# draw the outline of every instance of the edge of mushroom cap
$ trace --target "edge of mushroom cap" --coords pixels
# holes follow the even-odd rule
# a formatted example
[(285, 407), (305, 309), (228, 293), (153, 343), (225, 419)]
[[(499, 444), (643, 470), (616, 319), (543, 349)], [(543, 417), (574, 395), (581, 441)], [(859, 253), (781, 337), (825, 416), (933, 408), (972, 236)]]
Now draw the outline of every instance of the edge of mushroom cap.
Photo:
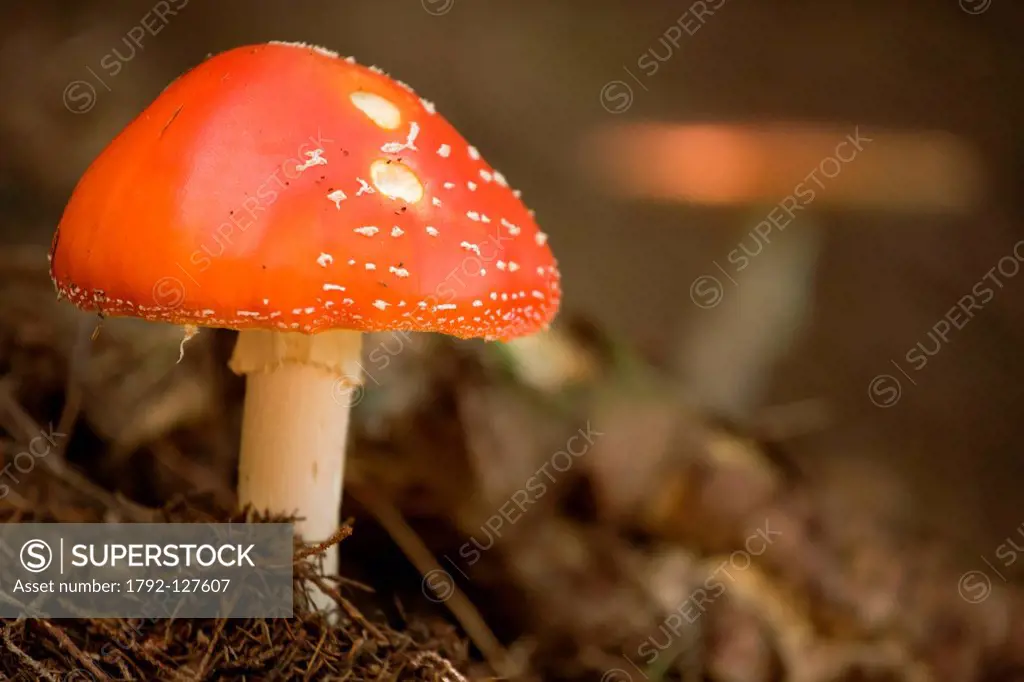
[(337, 330), (347, 330), (363, 332), (406, 331), (437, 333), (462, 339), (511, 340), (547, 329), (556, 315), (561, 301), (556, 301), (551, 315), (539, 321), (527, 318), (514, 318), (503, 326), (493, 328), (491, 333), (480, 333), (461, 330), (455, 325), (407, 322), (396, 324), (370, 319), (350, 320), (336, 324), (325, 314), (309, 324), (289, 323), (276, 324), (272, 321), (249, 316), (221, 317), (212, 309), (196, 311), (158, 304), (147, 306), (120, 299), (108, 299), (102, 291), (88, 292), (73, 284), (60, 282), (51, 275), (60, 299), (66, 299), (82, 311), (95, 313), (104, 317), (128, 317), (172, 325), (227, 329), (241, 331), (254, 329), (312, 335)]

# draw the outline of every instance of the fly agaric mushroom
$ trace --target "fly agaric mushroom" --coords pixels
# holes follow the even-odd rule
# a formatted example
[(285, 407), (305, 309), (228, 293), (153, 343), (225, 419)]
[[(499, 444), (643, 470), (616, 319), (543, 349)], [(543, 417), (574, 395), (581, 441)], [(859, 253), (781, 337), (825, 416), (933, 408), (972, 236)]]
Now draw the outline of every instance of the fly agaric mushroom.
[[(345, 446), (350, 406), (343, 394), (361, 383), (361, 333), (388, 330), (434, 331), (462, 338), (512, 339), (545, 327), (557, 312), (561, 294), (555, 260), (532, 216), (506, 182), (428, 102), (377, 69), (363, 67), (326, 50), (302, 44), (273, 43), (239, 48), (214, 56), (175, 81), (99, 155), (76, 186), (51, 245), (51, 273), (59, 294), (84, 309), (111, 316), (128, 316), (185, 326), (187, 339), (201, 326), (229, 328), (241, 332), (229, 366), (247, 379), (240, 454), (239, 503), (301, 517), (298, 529), (308, 541), (324, 540), (336, 529), (340, 512)], [(325, 567), (335, 571), (338, 558), (332, 552)]]

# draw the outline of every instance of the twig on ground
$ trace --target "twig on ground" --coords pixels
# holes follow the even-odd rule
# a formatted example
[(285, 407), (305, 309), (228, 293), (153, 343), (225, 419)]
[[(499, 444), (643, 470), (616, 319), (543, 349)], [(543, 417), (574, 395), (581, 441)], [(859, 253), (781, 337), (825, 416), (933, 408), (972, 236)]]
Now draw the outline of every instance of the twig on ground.
[[(440, 566), (427, 547), (394, 506), (381, 499), (367, 487), (350, 480), (345, 485), (365, 508), (369, 510), (411, 562), (423, 576), (447, 574)], [(494, 670), (503, 677), (515, 677), (517, 672), (512, 669), (504, 649), (474, 605), (449, 576), (451, 594), (444, 602)]]

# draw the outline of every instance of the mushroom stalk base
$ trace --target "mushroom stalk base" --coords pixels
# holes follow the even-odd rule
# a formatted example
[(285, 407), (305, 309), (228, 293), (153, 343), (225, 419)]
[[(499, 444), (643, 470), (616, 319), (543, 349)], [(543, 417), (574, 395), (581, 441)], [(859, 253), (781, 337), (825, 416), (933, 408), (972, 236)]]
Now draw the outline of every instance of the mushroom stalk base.
[[(313, 335), (253, 330), (241, 331), (230, 365), (233, 371), (247, 376), (240, 455), (238, 494), (240, 505), (251, 505), (256, 509), (299, 516), (296, 529), (307, 543), (321, 542), (338, 528), (343, 485), (345, 449), (351, 401), (362, 381), (361, 354), (361, 332), (334, 331)], [(338, 568), (337, 547), (323, 556), (325, 572), (336, 575)]]

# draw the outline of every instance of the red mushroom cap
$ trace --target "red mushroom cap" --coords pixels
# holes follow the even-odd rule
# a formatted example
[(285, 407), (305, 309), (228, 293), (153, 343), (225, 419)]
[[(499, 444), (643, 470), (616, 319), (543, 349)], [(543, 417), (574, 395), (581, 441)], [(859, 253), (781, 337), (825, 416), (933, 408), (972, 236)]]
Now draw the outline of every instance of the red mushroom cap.
[(320, 48), (297, 44), (272, 43), (234, 49), (211, 58), (175, 81), (101, 153), (78, 182), (51, 245), (51, 270), (58, 292), (80, 307), (106, 314), (173, 323), (246, 329), (263, 328), (314, 333), (332, 329), (436, 331), (460, 337), (515, 338), (547, 325), (557, 312), (561, 295), (557, 265), (542, 233), (517, 194), (426, 100), (419, 99), (406, 85)]

